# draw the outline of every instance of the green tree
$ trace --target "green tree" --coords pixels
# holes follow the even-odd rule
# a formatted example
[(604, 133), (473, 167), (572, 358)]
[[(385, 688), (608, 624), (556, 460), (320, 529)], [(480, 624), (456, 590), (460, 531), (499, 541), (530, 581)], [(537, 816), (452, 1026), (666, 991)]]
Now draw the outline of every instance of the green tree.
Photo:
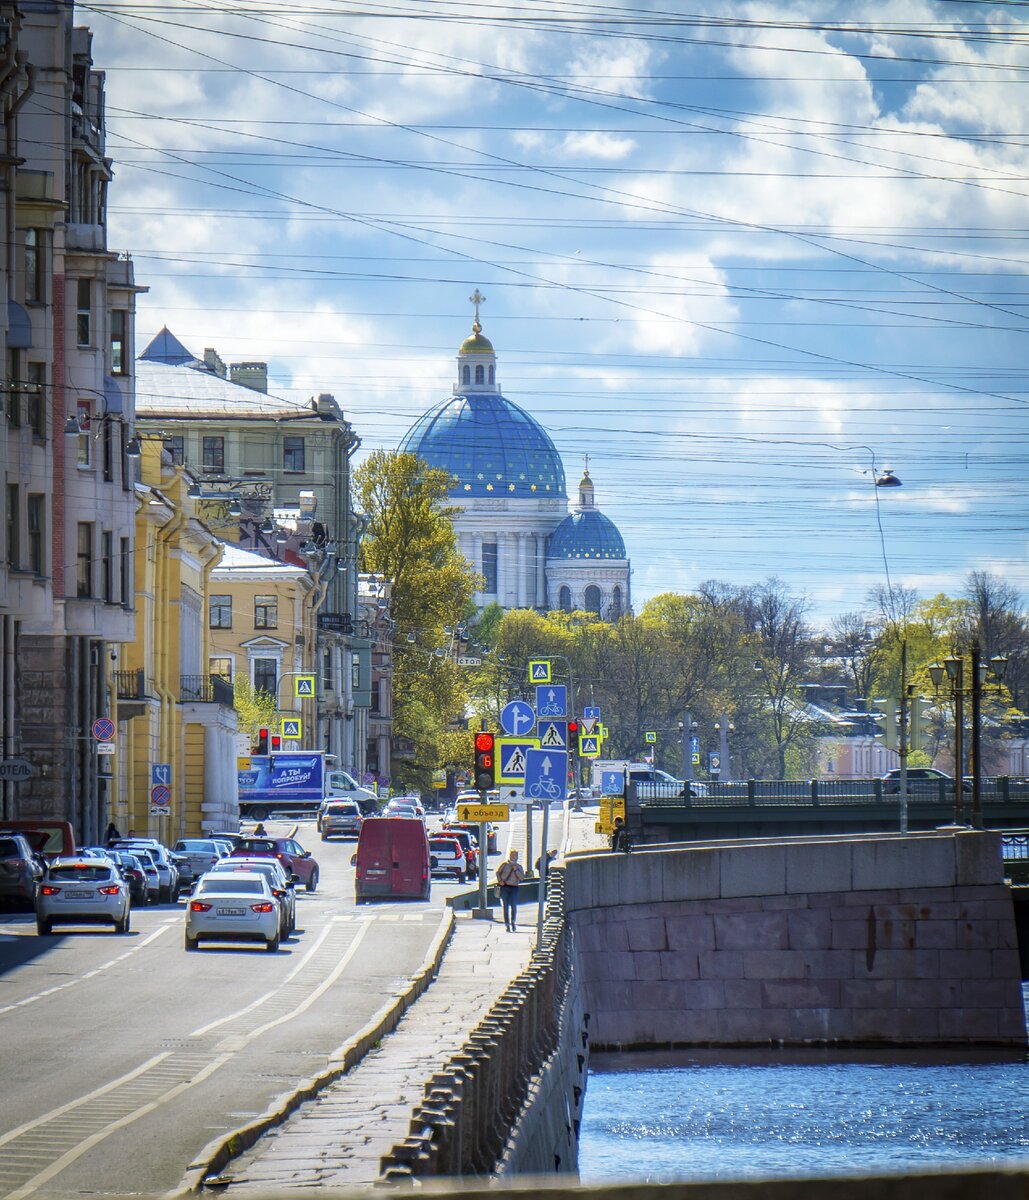
[(249, 676), (241, 671), (236, 673), (233, 682), (234, 706), (236, 711), (239, 731), (254, 740), (258, 729), (272, 726), (277, 713), (276, 698), (267, 691), (255, 689)]
[(443, 734), (465, 713), (467, 695), (463, 670), (453, 660), (457, 626), (470, 611), (477, 580), (457, 548), (449, 496), (453, 478), (412, 455), (380, 451), (374, 452), (354, 473), (355, 492), (368, 523), (361, 545), (361, 568), (391, 581), (390, 611), (393, 624), (393, 703), (395, 751), (390, 773), (400, 786), (429, 787), (432, 771), (440, 763)]

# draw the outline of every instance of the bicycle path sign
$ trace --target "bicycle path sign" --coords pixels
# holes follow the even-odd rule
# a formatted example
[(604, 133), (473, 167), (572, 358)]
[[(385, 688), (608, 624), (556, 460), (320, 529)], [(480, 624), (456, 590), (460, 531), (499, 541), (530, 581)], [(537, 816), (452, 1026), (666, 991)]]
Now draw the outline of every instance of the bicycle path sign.
[(564, 685), (547, 685), (536, 687), (536, 713), (538, 719), (549, 718), (565, 718), (567, 709), (567, 690)]
[(533, 799), (564, 800), (567, 795), (567, 779), (568, 761), (566, 753), (541, 749), (537, 750), (531, 749), (526, 752), (525, 795)]

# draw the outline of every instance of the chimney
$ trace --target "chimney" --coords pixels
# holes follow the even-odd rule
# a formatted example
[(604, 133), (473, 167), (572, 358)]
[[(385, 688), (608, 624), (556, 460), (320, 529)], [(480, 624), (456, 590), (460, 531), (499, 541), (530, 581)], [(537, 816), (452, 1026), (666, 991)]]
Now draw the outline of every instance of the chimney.
[(224, 379), (226, 376), (226, 368), (224, 363), (213, 348), (205, 348), (204, 353), (204, 362), (213, 373)]
[(231, 364), (229, 369), (231, 382), (261, 393), (267, 393), (268, 387), (268, 381), (267, 362), (243, 362)]

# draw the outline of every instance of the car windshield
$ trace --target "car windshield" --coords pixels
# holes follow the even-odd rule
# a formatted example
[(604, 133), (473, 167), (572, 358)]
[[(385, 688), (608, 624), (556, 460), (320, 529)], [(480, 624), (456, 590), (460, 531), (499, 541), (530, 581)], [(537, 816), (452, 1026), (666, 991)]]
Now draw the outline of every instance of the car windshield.
[(359, 815), (360, 810), (356, 803), (340, 803), (329, 805), (326, 811), (328, 815), (345, 815), (350, 816)]
[(19, 858), (24, 856), (24, 847), (18, 840), (11, 838), (0, 838), (0, 858)]
[(55, 866), (50, 869), (48, 877), (51, 881), (66, 882), (79, 882), (106, 881), (112, 879), (112, 871), (109, 865), (98, 862), (94, 864), (76, 864), (65, 866)]
[(214, 842), (206, 840), (188, 839), (177, 841), (174, 848), (178, 852), (208, 852), (212, 853), (216, 852), (216, 847)]
[(205, 893), (238, 894), (263, 894), (264, 890), (261, 880), (226, 876), (213, 877), (207, 876), (200, 881), (200, 890)]
[(242, 840), (237, 844), (236, 851), (237, 857), (240, 853), (259, 854), (272, 854), (276, 853), (276, 845), (274, 841), (257, 839)]

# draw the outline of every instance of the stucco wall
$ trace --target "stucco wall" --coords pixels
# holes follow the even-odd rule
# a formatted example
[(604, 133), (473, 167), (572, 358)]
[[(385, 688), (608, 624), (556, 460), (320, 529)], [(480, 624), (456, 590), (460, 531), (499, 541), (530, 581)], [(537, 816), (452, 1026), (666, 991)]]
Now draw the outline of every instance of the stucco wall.
[(1011, 892), (1003, 885), (998, 835), (970, 831), (747, 843), (721, 843), (572, 858), (565, 871), (566, 911), (573, 928), (593, 1048), (702, 1044), (865, 1043), (1024, 1045), (1026, 1035)]

